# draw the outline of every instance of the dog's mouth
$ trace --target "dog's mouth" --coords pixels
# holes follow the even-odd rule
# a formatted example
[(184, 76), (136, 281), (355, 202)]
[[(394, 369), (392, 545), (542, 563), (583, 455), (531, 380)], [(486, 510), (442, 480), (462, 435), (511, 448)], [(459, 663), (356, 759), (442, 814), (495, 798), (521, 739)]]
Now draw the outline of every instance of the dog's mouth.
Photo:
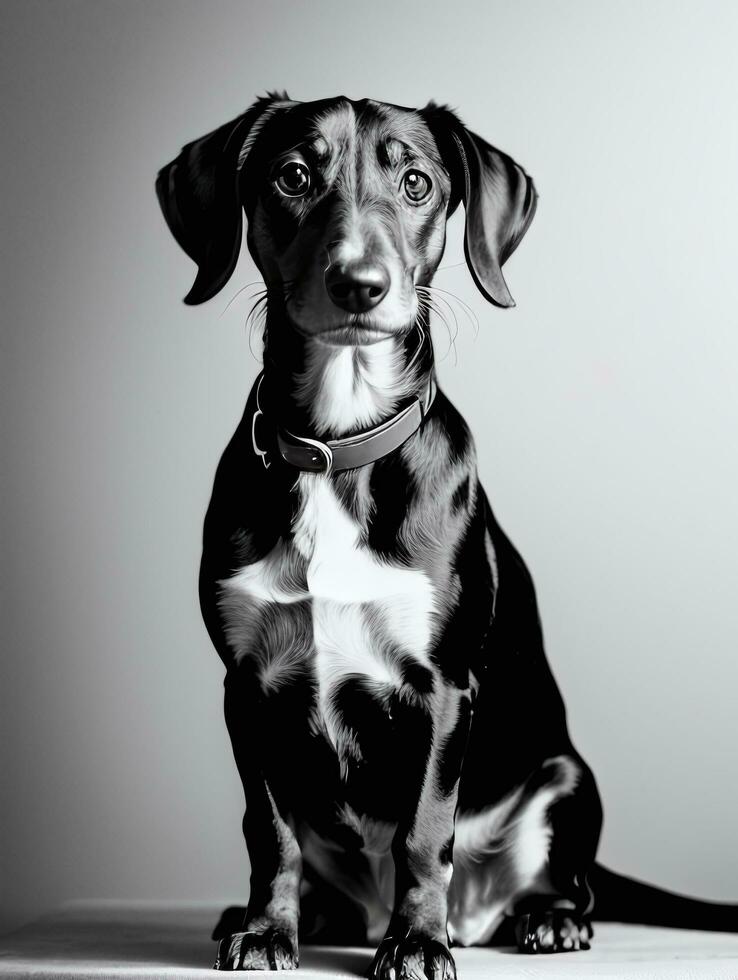
[(348, 323), (312, 334), (313, 338), (328, 345), (345, 346), (351, 345), (353, 346), (370, 345), (395, 336), (396, 332), (368, 325), (352, 323)]
[(300, 322), (301, 317), (289, 316), (289, 322), (293, 330), (307, 339), (329, 346), (368, 346), (396, 338), (400, 338), (412, 331), (415, 321), (414, 316), (403, 322), (383, 322), (382, 318), (376, 318), (366, 313), (350, 314), (337, 322), (335, 320), (321, 323), (321, 317), (310, 318), (307, 322)]

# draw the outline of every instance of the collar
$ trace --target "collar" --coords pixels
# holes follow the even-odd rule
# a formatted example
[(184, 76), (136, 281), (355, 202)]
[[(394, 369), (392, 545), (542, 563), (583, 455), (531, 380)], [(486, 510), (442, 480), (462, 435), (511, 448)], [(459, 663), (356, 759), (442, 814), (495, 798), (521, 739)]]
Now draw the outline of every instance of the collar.
[[(276, 430), (276, 438), (263, 441), (260, 437), (268, 421), (261, 404), (260, 395), (264, 379), (264, 371), (258, 377), (256, 391), (256, 409), (253, 414), (251, 424), (252, 447), (267, 469), (271, 466), (275, 454), (300, 471), (326, 474), (357, 468), (374, 462), (388, 455), (402, 445), (420, 428), (432, 405), (437, 389), (431, 371), (423, 391), (392, 417), (377, 425), (347, 437), (323, 441), (298, 435), (279, 425), (270, 426)], [(408, 366), (412, 365), (420, 355), (426, 340), (425, 333), (421, 330), (421, 341)], [(272, 448), (265, 448), (271, 442)]]

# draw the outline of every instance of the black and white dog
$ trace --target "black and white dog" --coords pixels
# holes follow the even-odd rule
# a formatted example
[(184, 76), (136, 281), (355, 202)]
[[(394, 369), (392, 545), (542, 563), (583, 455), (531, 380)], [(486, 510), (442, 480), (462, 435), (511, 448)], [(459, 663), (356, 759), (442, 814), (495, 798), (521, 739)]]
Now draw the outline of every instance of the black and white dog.
[(435, 301), (430, 283), (444, 251), (446, 218), (463, 202), (467, 267), (485, 298), (500, 307), (513, 305), (500, 268), (524, 236), (537, 206), (533, 181), (517, 163), (468, 130), (451, 110), (432, 103), (422, 111), (344, 97), (303, 104), (276, 93), (184, 149), (158, 176), (157, 193), (172, 234), (199, 268), (186, 303), (199, 304), (219, 292), (233, 272), (241, 246), (243, 208), (248, 218), (248, 247), (265, 281), (264, 368), (218, 468), (205, 526), (200, 585), (204, 621), (225, 667), (225, 715), (246, 799), (244, 829), (252, 870), (248, 910), (223, 914), (216, 966), (222, 969), (291, 969), (298, 963), (298, 940), (379, 944), (370, 975), (377, 980), (455, 977), (449, 946), (514, 941), (525, 953), (588, 949), (595, 892), (597, 917), (732, 930), (738, 927), (736, 910), (668, 895), (616, 876), (595, 864), (602, 809), (592, 772), (570, 741), (562, 699), (545, 657), (533, 584), (523, 561), (497, 523), (477, 476), (474, 445), (466, 423), (436, 385), (427, 321)]

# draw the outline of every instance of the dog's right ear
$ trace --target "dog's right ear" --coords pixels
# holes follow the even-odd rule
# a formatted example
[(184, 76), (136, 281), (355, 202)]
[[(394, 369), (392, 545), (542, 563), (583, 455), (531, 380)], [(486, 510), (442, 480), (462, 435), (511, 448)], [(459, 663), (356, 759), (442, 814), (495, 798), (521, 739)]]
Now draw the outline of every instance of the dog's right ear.
[(239, 256), (242, 234), (242, 202), (239, 188), (241, 167), (248, 149), (265, 122), (278, 110), (295, 104), (284, 94), (274, 94), (260, 99), (240, 116), (210, 133), (184, 146), (178, 157), (160, 170), (156, 182), (156, 192), (166, 221), (177, 242), (199, 268), (195, 281), (184, 301), (187, 305), (195, 305), (212, 298), (226, 283), (232, 274)]
[(487, 299), (495, 305), (507, 308), (515, 305), (502, 273), (502, 266), (515, 249), (527, 230), (535, 212), (537, 195), (532, 179), (514, 160), (466, 128), (456, 114), (446, 107), (431, 103), (421, 112), (435, 139), (452, 182), (452, 195), (449, 204), (449, 214), (462, 199), (466, 214), (464, 243), (467, 265), (478, 288)]

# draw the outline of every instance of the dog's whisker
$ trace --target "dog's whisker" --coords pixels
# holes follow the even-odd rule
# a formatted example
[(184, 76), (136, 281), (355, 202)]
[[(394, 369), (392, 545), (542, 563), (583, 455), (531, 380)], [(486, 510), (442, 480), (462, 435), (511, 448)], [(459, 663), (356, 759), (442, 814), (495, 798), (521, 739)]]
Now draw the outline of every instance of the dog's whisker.
[[(455, 341), (458, 336), (459, 328), (459, 322), (452, 304), (440, 292), (436, 292), (432, 287), (420, 287), (421, 290), (425, 290), (425, 295), (438, 314), (445, 320), (445, 316), (442, 315), (440, 311), (444, 309), (448, 310), (454, 321), (454, 325), (453, 340)], [(450, 331), (450, 325), (447, 324)]]
[(450, 297), (457, 302), (469, 320), (474, 330), (475, 336), (478, 336), (479, 328), (479, 321), (472, 307), (454, 293), (436, 286), (429, 286), (428, 288), (437, 294)]
[(263, 318), (259, 311), (254, 311), (248, 317), (244, 325), (249, 335), (249, 343), (253, 335), (260, 325)]
[(476, 316), (473, 310), (468, 304), (455, 294), (434, 285), (417, 287), (426, 290), (429, 295), (433, 295), (438, 299), (449, 303), (448, 297), (457, 302), (469, 320), (474, 324), (476, 323)]
[(465, 261), (457, 263), (441, 266), (436, 270), (436, 275), (437, 273), (468, 265)]
[(454, 330), (451, 342), (454, 347), (455, 358), (456, 356), (456, 351), (455, 342), (458, 336), (459, 330), (459, 322), (452, 304), (442, 296), (436, 294), (434, 298), (436, 302), (441, 302), (449, 310), (454, 321)]
[(245, 323), (245, 327), (248, 331), (248, 340), (249, 350), (252, 356), (257, 362), (261, 363), (261, 359), (256, 355), (253, 345), (253, 337), (257, 328), (264, 323), (266, 317), (268, 300), (268, 295), (266, 292), (259, 296), (253, 304), (247, 316)]
[(262, 280), (255, 280), (248, 283), (241, 287), (228, 302), (219, 316), (219, 319), (223, 317), (230, 307), (246, 289), (261, 284), (262, 288), (256, 292), (266, 292), (268, 291)]
[(258, 363), (263, 365), (263, 359), (255, 352), (253, 344), (253, 338), (254, 330), (257, 324), (253, 324), (251, 329), (249, 330), (248, 339), (248, 343), (249, 351), (253, 359)]
[(263, 296), (256, 297), (254, 303), (253, 303), (248, 315), (250, 316), (258, 312), (261, 312), (267, 309), (268, 297), (265, 295), (261, 295)]
[(265, 294), (257, 297), (251, 307), (247, 315), (246, 322), (247, 326), (250, 321), (258, 312), (266, 307), (267, 297)]
[[(439, 359), (444, 361), (453, 347), (454, 353), (454, 365), (458, 364), (455, 342), (455, 337), (447, 320), (442, 308), (437, 301), (441, 297), (434, 297), (421, 286), (417, 288), (422, 291), (421, 294), (423, 303), (429, 312), (431, 312), (437, 317), (447, 330), (449, 340), (447, 349)], [(430, 327), (430, 319), (428, 316), (427, 321), (427, 326)]]

